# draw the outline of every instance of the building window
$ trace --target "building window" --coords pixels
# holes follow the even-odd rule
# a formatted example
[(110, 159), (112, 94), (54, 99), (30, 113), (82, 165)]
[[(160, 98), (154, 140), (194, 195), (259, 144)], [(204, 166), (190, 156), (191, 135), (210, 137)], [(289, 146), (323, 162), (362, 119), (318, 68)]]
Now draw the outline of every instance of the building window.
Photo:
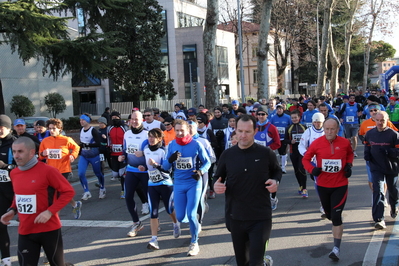
[(197, 59), (196, 54), (197, 56), (196, 44), (191, 44), (193, 45), (183, 45), (183, 57), (184, 71), (185, 93), (185, 97), (186, 99), (190, 99), (194, 97), (194, 95), (192, 95), (191, 89), (191, 85), (195, 86), (194, 85), (198, 80), (197, 68), (198, 64), (197, 63)]
[(258, 71), (259, 70), (255, 69), (252, 71), (253, 77), (253, 84), (256, 85), (258, 84)]
[(275, 68), (271, 67), (269, 67), (269, 79), (270, 83), (275, 84), (277, 83), (277, 73)]
[(178, 28), (192, 27), (199, 26), (203, 26), (204, 22), (204, 19), (186, 14), (181, 12), (177, 12), (178, 18)]
[(217, 63), (218, 79), (220, 83), (225, 83), (227, 82), (229, 78), (228, 59), (228, 54), (227, 47), (216, 46), (217, 59)]
[(252, 58), (257, 58), (258, 48), (258, 46), (254, 44), (252, 46)]

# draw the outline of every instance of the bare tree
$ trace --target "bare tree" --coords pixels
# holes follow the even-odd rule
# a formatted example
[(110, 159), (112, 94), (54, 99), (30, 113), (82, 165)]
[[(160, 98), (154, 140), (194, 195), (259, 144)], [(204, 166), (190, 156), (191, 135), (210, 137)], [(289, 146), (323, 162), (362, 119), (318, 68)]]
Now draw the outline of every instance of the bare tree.
[(258, 66), (258, 90), (257, 95), (258, 99), (265, 98), (270, 98), (270, 93), (268, 85), (269, 84), (268, 79), (268, 65), (267, 67), (268, 59), (268, 54), (269, 48), (267, 42), (270, 29), (270, 23), (271, 13), (273, 2), (273, 0), (262, 0), (261, 5), (261, 9), (262, 11), (261, 16), (260, 31), (258, 43), (258, 54), (257, 52), (258, 60), (257, 64)]
[(211, 109), (218, 105), (218, 100), (217, 86), (218, 80), (217, 81), (216, 45), (216, 33), (218, 21), (219, 14), (218, 5), (218, 0), (207, 0), (207, 12), (204, 31), (203, 35), (204, 51), (204, 70), (205, 80), (204, 82), (206, 90), (206, 104), (207, 108)]

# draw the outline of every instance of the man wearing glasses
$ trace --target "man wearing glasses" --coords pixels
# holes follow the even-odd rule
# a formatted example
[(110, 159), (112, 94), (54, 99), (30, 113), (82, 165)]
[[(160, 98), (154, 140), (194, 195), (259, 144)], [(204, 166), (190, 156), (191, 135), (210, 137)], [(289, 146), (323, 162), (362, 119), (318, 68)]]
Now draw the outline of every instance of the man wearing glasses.
[(374, 94), (372, 94), (377, 92), (373, 91), (371, 95), (367, 97), (367, 105), (365, 108), (364, 106), (363, 115), (365, 115), (367, 120), (371, 118), (371, 115), (369, 111), (369, 105), (373, 102), (377, 103), (380, 107), (381, 112), (382, 111), (385, 111), (385, 106), (383, 106), (380, 102), (380, 101), (376, 95)]
[(164, 125), (159, 121), (154, 119), (154, 113), (153, 109), (149, 108), (148, 108), (144, 110), (143, 118), (144, 116), (145, 121), (143, 121), (143, 127), (148, 131), (154, 128), (159, 128), (163, 131), (167, 130), (166, 129)]
[(170, 142), (175, 139), (176, 136), (175, 131), (173, 125), (173, 123), (174, 119), (170, 116), (164, 119), (163, 125), (165, 128), (164, 135), (164, 139), (165, 147), (167, 147)]

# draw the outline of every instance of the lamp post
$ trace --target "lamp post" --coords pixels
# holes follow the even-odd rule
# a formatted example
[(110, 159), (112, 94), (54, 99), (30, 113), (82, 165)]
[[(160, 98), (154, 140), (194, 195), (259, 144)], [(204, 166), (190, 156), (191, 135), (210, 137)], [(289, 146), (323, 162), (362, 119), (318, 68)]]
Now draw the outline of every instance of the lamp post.
[(238, 27), (239, 48), (239, 52), (240, 70), (240, 81), (241, 91), (242, 103), (245, 103), (245, 87), (244, 76), (243, 65), (242, 46), (242, 38), (241, 19), (240, 4), (240, 0), (237, 0), (237, 7), (238, 23), (237, 25)]

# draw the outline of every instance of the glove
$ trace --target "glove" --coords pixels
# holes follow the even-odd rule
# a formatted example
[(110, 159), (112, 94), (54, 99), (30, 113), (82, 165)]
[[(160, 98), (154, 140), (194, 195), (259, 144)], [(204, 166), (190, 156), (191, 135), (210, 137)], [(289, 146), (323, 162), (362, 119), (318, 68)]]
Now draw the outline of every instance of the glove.
[(312, 175), (317, 177), (318, 176), (321, 174), (322, 170), (322, 168), (318, 167), (314, 167), (311, 173)]
[(1, 159), (0, 162), (0, 169), (2, 169), (7, 168), (8, 164), (4, 163)]
[(178, 151), (175, 152), (170, 156), (168, 160), (170, 164), (171, 163), (172, 163), (178, 159), (181, 155), (182, 154)]
[(351, 176), (352, 172), (351, 167), (352, 167), (350, 163), (347, 163), (345, 167), (344, 168), (344, 173), (345, 177), (349, 178)]
[(87, 146), (87, 144), (85, 143), (81, 143), (80, 146), (82, 148), (86, 148)]
[(193, 173), (192, 178), (193, 178), (198, 181), (202, 176), (202, 174), (201, 170), (194, 170)]

